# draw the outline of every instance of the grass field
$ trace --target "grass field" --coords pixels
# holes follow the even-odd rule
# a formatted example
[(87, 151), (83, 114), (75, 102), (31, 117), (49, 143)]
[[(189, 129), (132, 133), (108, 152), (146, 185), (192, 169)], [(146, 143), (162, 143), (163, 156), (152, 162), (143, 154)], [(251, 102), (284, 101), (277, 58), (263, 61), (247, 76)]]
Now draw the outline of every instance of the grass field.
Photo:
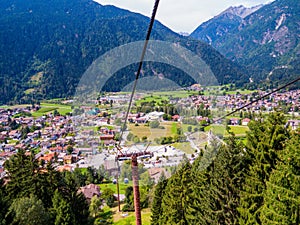
[[(166, 91), (164, 92), (158, 92), (148, 93), (146, 94), (151, 95), (155, 98), (160, 97), (162, 98), (166, 97), (167, 99), (170, 98), (183, 98), (187, 97), (191, 95), (197, 95), (198, 93), (198, 91)], [(236, 93), (245, 94), (250, 94), (254, 91), (248, 90), (243, 90), (227, 91), (221, 90), (221, 86), (212, 86), (204, 89), (204, 95), (208, 96), (209, 95), (216, 95), (217, 91), (219, 94), (217, 95), (221, 95), (224, 92), (226, 92), (226, 94), (238, 94)], [(148, 98), (147, 96), (146, 98)]]
[(38, 117), (43, 116), (43, 115), (54, 111), (55, 110), (56, 110), (62, 115), (66, 115), (66, 114), (71, 112), (71, 106), (69, 105), (56, 104), (50, 103), (41, 103), (41, 108), (37, 111), (32, 113), (32, 114), (34, 117)]
[(180, 142), (176, 143), (173, 143), (172, 146), (186, 153), (186, 154), (190, 154), (195, 153), (195, 151), (191, 146), (189, 142)]
[(168, 97), (164, 96), (157, 96), (157, 94), (154, 95), (156, 96), (148, 96), (144, 98), (143, 98), (140, 100), (136, 101), (136, 105), (140, 106), (142, 104), (140, 103), (147, 102), (155, 102), (155, 104), (156, 106), (161, 105), (163, 101), (169, 101)]
[(4, 105), (0, 106), (0, 108), (5, 109), (10, 109), (21, 108), (25, 108), (32, 105), (28, 104), (23, 104), (21, 105)]
[[(115, 225), (127, 225), (132, 224), (132, 225), (136, 224), (135, 220), (135, 216), (134, 212), (129, 212), (128, 215), (129, 216), (123, 217), (122, 216), (123, 213), (115, 212), (113, 216), (113, 220)], [(141, 213), (142, 220), (142, 224), (145, 225), (150, 225), (151, 223), (151, 211), (148, 207), (148, 209), (143, 209)], [(115, 210), (113, 209), (113, 211), (117, 211)]]
[[(118, 212), (118, 206), (111, 208), (107, 207), (109, 206), (103, 206), (105, 207), (101, 210), (103, 211), (99, 213), (99, 220), (104, 220), (110, 224), (121, 225), (125, 225), (132, 224), (132, 225), (136, 224), (135, 221), (135, 214), (134, 212), (130, 212), (126, 213), (127, 215), (128, 216), (124, 216), (125, 213), (123, 212)], [(145, 225), (150, 225), (151, 223), (151, 212), (150, 208), (146, 208), (148, 209), (143, 209), (141, 213), (142, 220), (142, 224)], [(121, 209), (123, 208), (124, 204), (121, 204)], [(106, 224), (108, 223), (104, 223), (102, 224)]]
[(205, 129), (203, 130), (208, 131), (212, 130), (213, 133), (216, 134), (224, 136), (226, 133), (225, 126), (221, 125), (212, 125), (205, 127)]
[(154, 129), (149, 127), (142, 124), (138, 126), (133, 125), (135, 124), (128, 124), (130, 132), (139, 137), (140, 138), (144, 137), (145, 135), (149, 140), (153, 141), (156, 138), (171, 136), (174, 136), (177, 132), (177, 123), (171, 122), (164, 122), (159, 124), (165, 128), (166, 129), (154, 128)]
[(207, 133), (203, 132), (193, 132), (193, 133), (189, 135), (189, 137), (194, 143), (194, 144), (200, 148), (204, 148), (205, 146), (206, 144), (207, 146), (208, 137)]
[(12, 140), (8, 140), (8, 144), (16, 144), (20, 141), (18, 140), (10, 139)]
[(192, 127), (192, 131), (195, 130), (193, 129), (197, 127), (198, 128), (200, 127), (198, 126), (187, 124), (183, 124), (183, 123), (180, 125), (184, 133), (188, 132), (188, 127), (191, 126)]
[[(164, 127), (165, 127), (165, 132), (163, 132), (165, 136), (175, 136), (173, 135), (177, 134), (177, 123), (173, 122), (162, 122), (160, 125)], [(151, 130), (153, 130), (152, 128)]]
[(247, 131), (249, 131), (249, 127), (247, 126), (229, 126), (232, 132), (237, 136), (245, 136)]
[[(247, 126), (241, 126), (235, 125), (233, 126), (229, 125), (230, 128), (233, 133), (237, 136), (245, 136), (247, 131), (249, 131), (249, 127)], [(209, 126), (205, 127), (205, 131), (209, 131), (211, 129), (216, 134), (220, 134), (227, 137), (228, 133), (225, 129), (225, 126), (219, 125), (220, 126), (216, 125), (214, 126)]]
[(171, 131), (172, 135), (176, 135), (177, 133), (178, 128), (179, 126), (178, 125), (180, 124), (173, 122), (171, 126)]
[(27, 95), (32, 93), (36, 90), (33, 88), (31, 88), (26, 90), (23, 92)]
[[(109, 188), (113, 190), (115, 194), (116, 192), (117, 194), (117, 185), (112, 183), (108, 183), (104, 184), (101, 184), (99, 185), (101, 190), (102, 191)], [(119, 184), (120, 195), (121, 194), (125, 194), (125, 192), (126, 188), (132, 186), (132, 181), (128, 181), (130, 182), (127, 184), (126, 184), (122, 181), (120, 179)]]
[[(32, 113), (32, 116), (37, 117), (44, 116), (42, 115), (55, 111), (53, 110), (57, 110), (61, 115), (67, 115), (65, 114), (72, 112), (71, 107), (70, 105), (66, 105), (49, 103), (41, 103), (41, 108), (37, 111)], [(10, 106), (4, 105), (6, 106), (0, 106), (0, 108), (6, 108), (4, 109), (11, 108), (24, 108), (32, 105), (28, 105), (26, 104), (24, 105), (18, 105)]]
[(190, 95), (199, 93), (196, 91), (164, 91), (160, 92), (146, 93), (149, 95), (151, 95), (155, 97), (157, 96), (162, 98), (166, 97), (167, 98), (184, 98), (189, 96)]
[(128, 124), (129, 129), (131, 133), (132, 133), (140, 138), (144, 137), (142, 136), (150, 137), (151, 133), (150, 130), (151, 129), (147, 126), (142, 125), (136, 126), (133, 124)]
[(233, 91), (227, 91), (226, 93), (231, 95), (239, 93), (242, 94), (250, 94), (254, 92), (255, 91), (249, 90), (237, 90)]
[(98, 127), (94, 126), (81, 126), (80, 128), (81, 132), (83, 130), (88, 131), (86, 130), (91, 130), (95, 132), (93, 133), (97, 133), (98, 131)]

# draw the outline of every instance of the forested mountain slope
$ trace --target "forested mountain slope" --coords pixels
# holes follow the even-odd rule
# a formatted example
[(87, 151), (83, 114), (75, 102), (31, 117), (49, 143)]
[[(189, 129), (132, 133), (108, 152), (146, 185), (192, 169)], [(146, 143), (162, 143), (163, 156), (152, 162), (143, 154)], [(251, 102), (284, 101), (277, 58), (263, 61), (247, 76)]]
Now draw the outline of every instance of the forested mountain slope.
[[(83, 73), (94, 60), (109, 50), (126, 43), (144, 39), (149, 21), (147, 17), (111, 6), (103, 6), (91, 0), (9, 0), (0, 0), (0, 89), (1, 98), (0, 103), (29, 101), (33, 99), (72, 96), (79, 80)], [(206, 44), (180, 36), (156, 21), (151, 37), (156, 40), (175, 41), (197, 53), (210, 66), (220, 83), (235, 82), (246, 76), (244, 71), (238, 66), (225, 58), (215, 50)], [(119, 90), (134, 78), (129, 77), (110, 87), (110, 90)], [(184, 79), (180, 82), (189, 86), (191, 80), (181, 75), (174, 79)]]
[[(209, 43), (228, 58), (233, 60), (253, 70), (252, 77), (257, 80), (265, 80), (277, 83), (285, 82), (300, 74), (300, 47), (299, 43), (300, 37), (300, 2), (293, 0), (277, 0), (267, 5), (265, 5), (249, 15), (243, 18), (231, 13), (224, 13), (209, 22), (210, 26), (201, 25), (191, 36), (205, 41), (204, 37), (208, 36), (212, 39), (206, 42)], [(201, 31), (201, 38), (200, 35), (199, 31)]]
[(236, 7), (230, 7), (218, 15), (207, 21), (203, 23), (192, 32), (190, 36), (196, 39), (201, 40), (208, 43), (213, 46), (221, 37), (230, 33), (240, 26), (242, 23), (244, 18), (259, 9), (263, 5), (254, 6), (256, 7), (247, 8), (241, 5)]

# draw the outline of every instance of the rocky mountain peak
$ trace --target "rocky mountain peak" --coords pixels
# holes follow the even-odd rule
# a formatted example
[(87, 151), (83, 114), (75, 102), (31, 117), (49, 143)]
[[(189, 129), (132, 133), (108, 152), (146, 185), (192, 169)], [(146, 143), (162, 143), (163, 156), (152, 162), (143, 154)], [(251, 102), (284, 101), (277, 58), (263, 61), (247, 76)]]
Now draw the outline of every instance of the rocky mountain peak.
[(242, 5), (238, 6), (232, 6), (227, 9), (220, 14), (221, 15), (228, 13), (238, 16), (242, 18), (244, 18), (261, 8), (264, 5), (262, 4), (248, 8)]

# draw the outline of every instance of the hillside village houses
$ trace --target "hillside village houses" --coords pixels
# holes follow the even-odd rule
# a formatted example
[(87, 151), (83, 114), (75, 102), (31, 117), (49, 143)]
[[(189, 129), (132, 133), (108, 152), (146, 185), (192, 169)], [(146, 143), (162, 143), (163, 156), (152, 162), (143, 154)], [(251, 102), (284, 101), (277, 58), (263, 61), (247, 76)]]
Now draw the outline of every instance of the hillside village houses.
[(146, 114), (144, 113), (129, 114), (128, 119), (129, 122), (134, 123), (145, 123), (149, 121), (153, 121), (155, 120), (162, 121), (163, 119), (164, 112), (160, 112), (154, 111)]
[[(268, 93), (264, 91), (259, 91), (249, 94), (229, 94), (223, 95), (217, 94), (209, 96), (200, 95), (188, 97), (186, 98), (182, 98), (173, 103), (181, 104), (184, 105), (188, 105), (192, 103), (192, 105), (197, 106), (203, 104), (205, 108), (212, 107), (214, 106), (214, 101), (220, 106), (224, 109), (231, 110), (239, 108), (255, 100), (260, 97)], [(247, 108), (253, 110), (271, 111), (275, 109), (279, 109), (286, 105), (290, 105), (289, 112), (296, 112), (300, 111), (300, 90), (291, 90), (293, 91), (284, 92), (282, 93), (278, 92), (271, 95), (264, 99), (257, 101)]]
[[(20, 149), (28, 150), (33, 149), (40, 160), (46, 162), (55, 160), (59, 165), (60, 170), (64, 168), (72, 171), (72, 167), (82, 160), (85, 156), (98, 153), (99, 148), (111, 149), (116, 145), (115, 135), (120, 132), (120, 127), (112, 125), (117, 118), (124, 120), (124, 112), (115, 114), (108, 118), (106, 114), (97, 109), (91, 108), (84, 109), (87, 119), (82, 121), (69, 115), (63, 116), (50, 114), (35, 118), (30, 115), (32, 109), (29, 106), (24, 108), (0, 108), (0, 166), (2, 177), (4, 173), (3, 166), (4, 161), (13, 155)], [(260, 110), (270, 111), (282, 107), (289, 107), (288, 112), (297, 115), (300, 105), (300, 90), (288, 91), (290, 92), (272, 94), (268, 98), (259, 101), (250, 107), (253, 111)], [(219, 103), (224, 109), (232, 110), (242, 106), (254, 100), (257, 96), (250, 94), (237, 94), (218, 97)], [(202, 105), (206, 109), (211, 109), (216, 99), (212, 96), (195, 95), (190, 97), (177, 99), (176, 104), (181, 105), (187, 105), (196, 107)], [(139, 112), (128, 116), (128, 122), (135, 123), (144, 123), (155, 120), (163, 121), (164, 112), (154, 112), (146, 113)], [(247, 126), (250, 121), (249, 117), (240, 119), (231, 118), (229, 124)], [(288, 125), (294, 130), (298, 129), (300, 122), (297, 118), (288, 121)], [(121, 96), (114, 97), (113, 104), (125, 103), (126, 98)], [(208, 121), (208, 117), (197, 116), (198, 122), (204, 121)], [(172, 120), (177, 121), (181, 120), (182, 115), (173, 115)], [(106, 97), (106, 101), (110, 101), (113, 97)], [(266, 93), (262, 92), (257, 95), (262, 95)], [(99, 126), (99, 130), (94, 128)]]

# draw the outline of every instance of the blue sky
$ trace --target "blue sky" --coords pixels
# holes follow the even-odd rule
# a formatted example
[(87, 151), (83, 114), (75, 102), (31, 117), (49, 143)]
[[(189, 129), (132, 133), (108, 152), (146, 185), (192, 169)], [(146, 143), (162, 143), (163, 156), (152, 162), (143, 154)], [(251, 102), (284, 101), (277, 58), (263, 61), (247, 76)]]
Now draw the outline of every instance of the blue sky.
[[(176, 32), (192, 32), (197, 26), (223, 11), (229, 7), (234, 6), (243, 5), (248, 7), (260, 4), (265, 4), (270, 2), (270, 0), (182, 0), (161, 0), (158, 11), (157, 18), (158, 20)], [(143, 14), (147, 16), (151, 16), (152, 7), (153, 9), (154, 0), (94, 0), (103, 5), (114, 5), (121, 8), (127, 9), (134, 12), (138, 12)]]

